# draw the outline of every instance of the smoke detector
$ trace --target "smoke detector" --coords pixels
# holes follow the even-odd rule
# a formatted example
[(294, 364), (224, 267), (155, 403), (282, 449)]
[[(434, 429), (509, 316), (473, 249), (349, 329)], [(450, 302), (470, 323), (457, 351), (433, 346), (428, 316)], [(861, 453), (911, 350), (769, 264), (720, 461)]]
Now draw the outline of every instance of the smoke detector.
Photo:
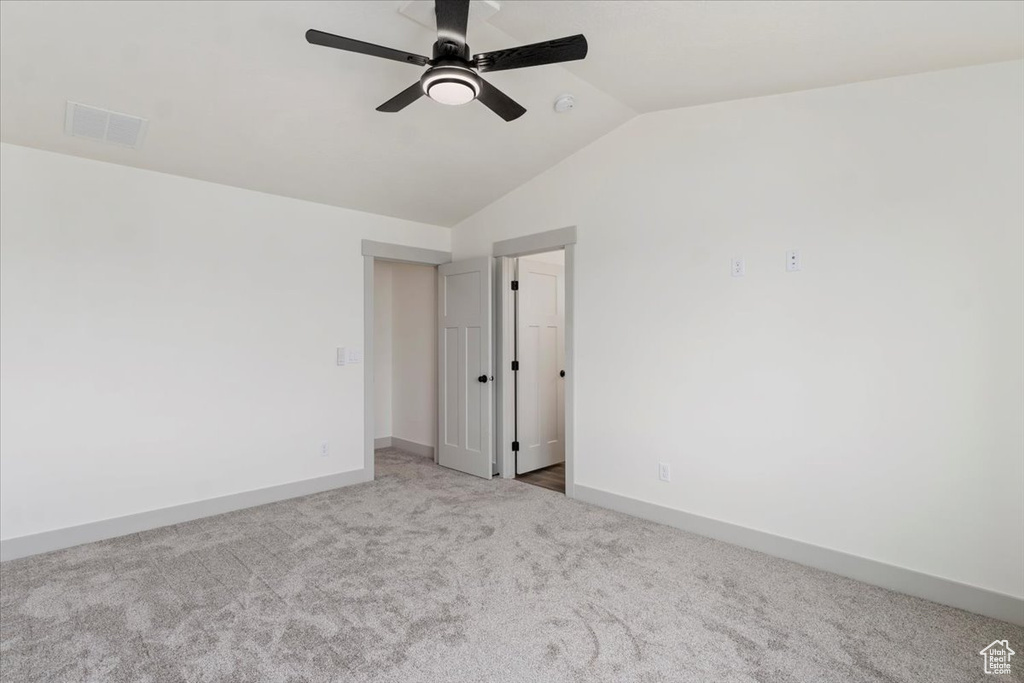
[(575, 107), (575, 98), (570, 94), (566, 94), (558, 97), (554, 104), (554, 110), (559, 113), (562, 113), (570, 111)]
[(148, 119), (111, 111), (79, 103), (68, 101), (66, 110), (65, 133), (71, 136), (91, 139), (119, 146), (137, 149), (141, 144), (148, 127)]

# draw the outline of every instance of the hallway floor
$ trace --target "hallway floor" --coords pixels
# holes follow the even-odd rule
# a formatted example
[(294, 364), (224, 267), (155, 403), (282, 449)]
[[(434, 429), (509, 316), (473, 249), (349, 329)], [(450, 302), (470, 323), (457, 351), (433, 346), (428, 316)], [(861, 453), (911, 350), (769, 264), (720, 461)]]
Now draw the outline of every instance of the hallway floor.
[(516, 476), (515, 481), (529, 484), (565, 494), (565, 462)]

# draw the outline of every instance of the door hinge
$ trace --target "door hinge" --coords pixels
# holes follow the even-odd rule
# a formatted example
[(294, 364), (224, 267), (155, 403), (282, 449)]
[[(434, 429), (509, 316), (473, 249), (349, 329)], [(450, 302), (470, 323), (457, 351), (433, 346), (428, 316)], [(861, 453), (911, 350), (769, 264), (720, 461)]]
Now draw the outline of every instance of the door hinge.
[(519, 361), (514, 359), (511, 363), (511, 370), (514, 371), (518, 371), (519, 369)]
[(518, 291), (519, 287), (519, 283), (518, 280), (513, 280), (511, 283), (511, 289), (514, 291)]
[(519, 442), (517, 441), (513, 441), (512, 444), (512, 451), (514, 452), (518, 452), (519, 450)]

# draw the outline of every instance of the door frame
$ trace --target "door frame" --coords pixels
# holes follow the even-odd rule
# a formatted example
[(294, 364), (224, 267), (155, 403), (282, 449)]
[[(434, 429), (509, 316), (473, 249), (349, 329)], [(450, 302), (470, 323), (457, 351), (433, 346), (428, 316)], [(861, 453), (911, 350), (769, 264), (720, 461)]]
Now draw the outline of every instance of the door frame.
[(515, 478), (515, 457), (512, 451), (512, 392), (511, 347), (508, 339), (512, 324), (513, 307), (510, 284), (511, 280), (511, 259), (551, 251), (564, 250), (565, 270), (564, 286), (565, 310), (565, 366), (566, 374), (564, 386), (565, 452), (565, 496), (575, 498), (575, 366), (574, 357), (575, 303), (575, 255), (577, 239), (576, 225), (501, 241), (493, 243), (492, 256), (496, 259), (497, 299), (497, 328), (495, 338), (495, 361), (498, 368), (496, 394), (499, 413), (495, 421), (496, 449), (501, 477)]
[[(374, 464), (375, 404), (374, 349), (374, 264), (376, 260), (427, 265), (435, 267), (453, 261), (451, 252), (434, 250), (389, 243), (378, 242), (364, 239), (361, 244), (363, 259), (364, 318), (363, 325), (364, 400), (364, 468), (369, 480), (375, 479)], [(438, 450), (438, 444), (435, 438), (434, 450), (436, 462)]]

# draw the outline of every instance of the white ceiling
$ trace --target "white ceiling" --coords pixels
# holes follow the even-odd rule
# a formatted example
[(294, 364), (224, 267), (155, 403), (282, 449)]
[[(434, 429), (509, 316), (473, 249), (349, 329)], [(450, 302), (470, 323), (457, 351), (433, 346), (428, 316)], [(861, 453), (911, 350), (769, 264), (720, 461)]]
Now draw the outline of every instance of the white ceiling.
[[(403, 2), (5, 2), (0, 3), (0, 138), (4, 141), (440, 225), (454, 224), (640, 112), (762, 95), (944, 68), (1024, 57), (1024, 2), (659, 2), (501, 1), (501, 10), (486, 22), (470, 21), (469, 44), (478, 52), (584, 32), (591, 48), (585, 62), (490, 74), (487, 78), (529, 109), (523, 118), (507, 124), (482, 106), (445, 107), (424, 99), (398, 114), (379, 114), (373, 108), (417, 80), (421, 71), (413, 66), (307, 45), (304, 30), (313, 28), (428, 55), (434, 35), (396, 12)], [(143, 148), (131, 151), (63, 135), (67, 99), (151, 119)], [(558, 94), (574, 93), (578, 107), (568, 114), (555, 114), (550, 107)]]
[(1024, 2), (999, 0), (896, 0), (766, 1), (650, 2), (563, 1), (527, 1), (507, 5), (489, 21), (512, 36), (531, 38), (541, 29), (557, 34), (584, 32), (592, 46), (586, 60), (565, 66), (640, 113), (780, 93), (1024, 57)]

